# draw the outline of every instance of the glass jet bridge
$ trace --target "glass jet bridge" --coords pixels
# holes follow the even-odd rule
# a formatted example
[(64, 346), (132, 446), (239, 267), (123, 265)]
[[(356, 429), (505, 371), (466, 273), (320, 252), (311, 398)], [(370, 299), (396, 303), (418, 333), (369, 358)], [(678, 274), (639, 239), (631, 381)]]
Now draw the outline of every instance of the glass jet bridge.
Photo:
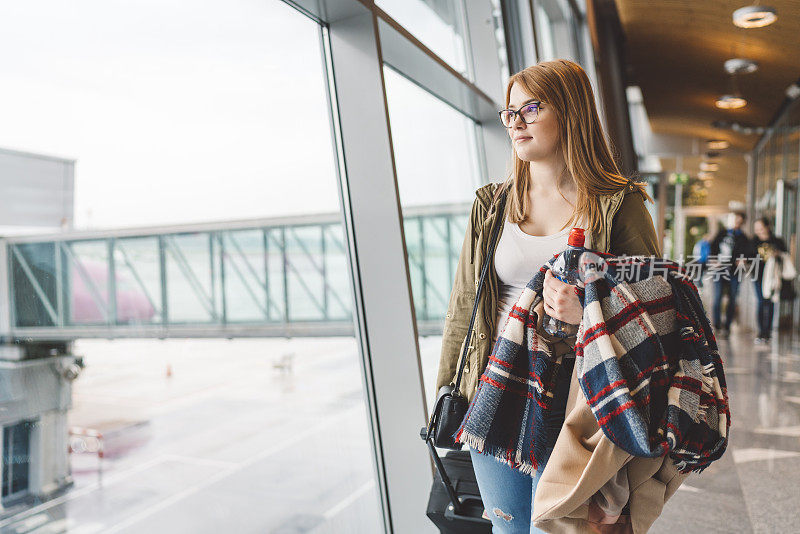
[[(342, 223), (336, 214), (317, 215), (163, 227), (74, 232), (0, 239), (0, 255), (6, 256), (0, 265), (6, 279), (5, 304), (8, 324), (7, 341), (66, 340), (79, 338), (166, 337), (228, 337), (353, 336), (351, 277)], [(405, 209), (404, 230), (419, 333), (425, 335), (440, 334), (460, 249), (469, 205), (439, 205)]]

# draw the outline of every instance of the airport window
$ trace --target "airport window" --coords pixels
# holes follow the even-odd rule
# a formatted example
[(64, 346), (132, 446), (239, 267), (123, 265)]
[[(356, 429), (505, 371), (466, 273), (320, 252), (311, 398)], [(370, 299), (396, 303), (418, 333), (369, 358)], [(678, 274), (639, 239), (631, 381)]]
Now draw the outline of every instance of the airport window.
[[(18, 359), (4, 362), (0, 383), (25, 384), (3, 419), (33, 410), (44, 417), (41, 429), (29, 434), (23, 424), (4, 428), (3, 497), (28, 490), (45, 508), (37, 517), (54, 529), (69, 517), (70, 530), (158, 532), (310, 532), (381, 532), (384, 525), (354, 312), (353, 286), (345, 233), (321, 25), (284, 2), (164, 2), (153, 4), (92, 0), (68, 3), (40, 0), (6, 6), (0, 25), (0, 48), (17, 52), (4, 58), (0, 91), (0, 188), (24, 204), (14, 229), (2, 228), (9, 268), (8, 337), (15, 340)], [(0, 509), (0, 527), (22, 529), (34, 507)], [(54, 191), (47, 224), (21, 213), (46, 210), (26, 184)], [(455, 53), (463, 54), (458, 33), (445, 40)], [(64, 493), (56, 502), (43, 497), (55, 486)]]
[(377, 0), (376, 4), (392, 18), (410, 32), (422, 43), (451, 66), (465, 76), (470, 77), (467, 59), (467, 52), (466, 33), (464, 25), (464, 5), (463, 0), (430, 1), (426, 0)]
[(541, 3), (536, 3), (535, 18), (537, 30), (537, 39), (539, 47), (539, 61), (545, 61), (556, 58), (555, 47), (553, 35), (552, 21), (550, 16), (544, 8)]
[(504, 32), (506, 45), (508, 49), (509, 72), (513, 73), (537, 62), (532, 10), (534, 5), (527, 0), (497, 0), (501, 6), (504, 25)]
[(476, 126), (474, 122), (386, 66), (384, 70), (398, 185), (403, 212), (405, 238), (419, 335), (419, 341), (427, 399), (433, 399), (442, 328), (469, 212), (477, 188), (482, 182), (477, 159)]
[(547, 61), (558, 58), (565, 58), (580, 62), (581, 58), (576, 33), (575, 16), (566, 0), (535, 0), (534, 19), (536, 27), (540, 61)]
[(505, 88), (506, 82), (510, 75), (509, 57), (507, 40), (506, 36), (506, 32), (503, 21), (502, 8), (500, 0), (491, 0), (492, 10), (492, 22), (497, 45), (497, 51), (499, 59), (501, 74), (501, 87)]

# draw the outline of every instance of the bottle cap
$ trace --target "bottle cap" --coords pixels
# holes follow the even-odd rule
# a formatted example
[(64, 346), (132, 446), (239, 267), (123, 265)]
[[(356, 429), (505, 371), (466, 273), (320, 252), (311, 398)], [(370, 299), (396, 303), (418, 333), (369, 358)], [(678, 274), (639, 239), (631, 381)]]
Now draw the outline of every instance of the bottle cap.
[(585, 242), (585, 237), (583, 228), (574, 227), (570, 232), (568, 239), (568, 246), (583, 247)]

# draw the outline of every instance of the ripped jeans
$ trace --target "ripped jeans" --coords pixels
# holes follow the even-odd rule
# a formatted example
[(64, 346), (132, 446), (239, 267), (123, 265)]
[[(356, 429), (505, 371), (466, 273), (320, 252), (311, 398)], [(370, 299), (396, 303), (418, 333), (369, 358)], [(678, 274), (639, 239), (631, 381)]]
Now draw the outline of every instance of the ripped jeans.
[[(511, 467), (492, 456), (478, 452), (468, 446), (484, 507), (492, 523), (492, 534), (545, 534), (542, 530), (532, 527), (531, 522), (534, 496), (539, 477), (536, 472), (529, 475)], [(555, 439), (564, 421), (566, 404), (574, 359), (561, 367), (555, 389), (555, 395), (552, 409), (546, 421), (551, 439), (549, 445), (550, 451), (555, 443)]]
[(531, 526), (532, 508), (533, 498), (538, 480), (538, 475), (534, 472), (532, 476), (523, 473), (498, 460), (492, 456), (483, 454), (474, 450), (470, 447), (470, 453), (484, 506), (492, 523), (492, 534), (538, 534), (544, 531)]

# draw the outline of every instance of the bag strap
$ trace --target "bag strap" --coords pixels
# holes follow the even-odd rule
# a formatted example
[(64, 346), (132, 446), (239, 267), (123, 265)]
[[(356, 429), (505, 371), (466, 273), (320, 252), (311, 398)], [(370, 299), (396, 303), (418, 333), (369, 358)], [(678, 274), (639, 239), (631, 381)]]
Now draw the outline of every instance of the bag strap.
[(488, 252), (484, 259), (484, 263), (476, 293), (475, 300), (460, 363), (457, 377), (452, 394), (453, 395), (459, 395), (459, 386), (466, 360), (466, 356), (469, 348), (469, 343), (473, 329), (481, 294), (485, 280), (495, 247), (500, 227), (504, 224), (505, 205), (509, 189), (505, 187), (502, 193), (498, 207), (501, 219), (495, 226), (493, 230), (489, 247)]

